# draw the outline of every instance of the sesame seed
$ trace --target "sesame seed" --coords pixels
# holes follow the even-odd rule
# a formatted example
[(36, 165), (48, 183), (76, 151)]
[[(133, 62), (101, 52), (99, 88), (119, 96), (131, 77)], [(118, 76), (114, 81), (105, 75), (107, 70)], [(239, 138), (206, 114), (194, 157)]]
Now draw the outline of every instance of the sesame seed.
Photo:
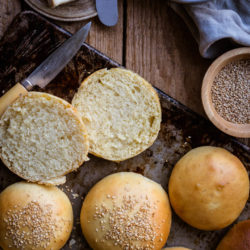
[[(142, 250), (146, 249), (150, 250), (155, 249), (155, 245), (154, 241), (157, 237), (161, 237), (159, 241), (163, 241), (162, 237), (157, 231), (156, 225), (152, 224), (151, 220), (156, 211), (158, 207), (156, 202), (150, 201), (147, 195), (140, 197), (143, 201), (138, 202), (138, 197), (133, 196), (129, 195), (125, 195), (119, 199), (115, 196), (111, 196), (112, 200), (112, 206), (107, 208), (103, 203), (101, 206), (95, 206), (94, 220), (98, 220), (100, 228), (103, 232), (103, 239), (99, 241), (102, 242), (104, 239), (112, 241), (114, 246), (118, 246), (122, 249), (135, 249)], [(143, 246), (138, 246), (138, 241), (144, 242)], [(104, 221), (107, 225), (105, 228), (103, 225)], [(159, 224), (157, 228), (160, 228)], [(96, 233), (98, 230), (96, 227)]]
[(79, 197), (79, 194), (75, 193), (72, 193), (73, 200), (74, 199), (75, 199)]
[(250, 61), (248, 58), (243, 60), (233, 61), (222, 68), (220, 72), (216, 76), (212, 85), (211, 92), (212, 102), (215, 109), (221, 117), (230, 122), (240, 124), (250, 124)]
[(51, 240), (55, 239), (54, 231), (59, 229), (57, 225), (57, 221), (53, 218), (52, 213), (52, 208), (48, 206), (44, 210), (37, 201), (32, 201), (22, 208), (14, 207), (14, 210), (10, 209), (6, 212), (6, 218), (4, 221), (6, 225), (6, 229), (5, 238), (10, 240), (13, 247), (20, 249), (26, 249), (29, 244), (36, 248), (47, 248)]

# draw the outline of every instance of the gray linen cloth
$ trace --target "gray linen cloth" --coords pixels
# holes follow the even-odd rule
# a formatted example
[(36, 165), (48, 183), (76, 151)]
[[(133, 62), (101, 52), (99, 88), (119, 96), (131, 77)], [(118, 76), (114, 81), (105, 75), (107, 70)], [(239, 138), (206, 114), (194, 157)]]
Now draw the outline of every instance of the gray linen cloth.
[(250, 0), (211, 0), (207, 1), (201, 0), (170, 0), (170, 6), (183, 18), (199, 45), (199, 49), (202, 56), (206, 58), (213, 58), (221, 54), (230, 49), (242, 46), (250, 46)]

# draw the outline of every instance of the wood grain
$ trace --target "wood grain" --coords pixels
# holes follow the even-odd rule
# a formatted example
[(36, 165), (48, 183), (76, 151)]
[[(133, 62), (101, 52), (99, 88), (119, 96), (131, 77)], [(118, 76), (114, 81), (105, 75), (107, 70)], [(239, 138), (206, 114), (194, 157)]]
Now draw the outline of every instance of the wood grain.
[[(106, 55), (120, 64), (122, 64), (123, 52), (123, 0), (119, 0), (118, 4), (119, 18), (117, 25), (113, 27), (107, 27), (102, 24), (97, 17), (91, 19), (92, 25), (89, 35), (86, 41), (89, 44)], [(69, 22), (63, 22), (55, 21), (55, 23), (72, 33), (74, 33), (88, 21), (73, 22), (75, 23)]]
[(1, 38), (11, 22), (12, 22), (13, 18), (21, 11), (21, 5), (19, 0), (10, 0), (12, 1), (6, 0), (0, 0), (0, 38)]
[(127, 0), (127, 15), (126, 58), (126, 67), (135, 71), (144, 77), (154, 85), (197, 112), (203, 114), (203, 109), (201, 103), (201, 95), (200, 95), (202, 79), (210, 61), (200, 57), (198, 50), (198, 46), (183, 22), (170, 8), (165, 0), (153, 1), (147, 0), (143, 1), (139, 0)]
[(47, 0), (24, 0), (26, 3), (38, 12), (48, 17), (56, 20), (69, 21), (74, 21), (85, 20), (92, 17), (96, 16), (97, 14), (95, 6), (95, 0), (81, 0), (70, 2), (69, 3), (58, 6), (55, 8), (51, 8), (49, 5)]

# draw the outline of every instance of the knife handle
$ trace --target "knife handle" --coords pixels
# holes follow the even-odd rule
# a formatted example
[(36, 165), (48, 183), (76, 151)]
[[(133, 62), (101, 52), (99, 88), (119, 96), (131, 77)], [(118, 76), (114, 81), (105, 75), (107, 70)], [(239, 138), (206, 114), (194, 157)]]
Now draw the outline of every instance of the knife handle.
[(21, 95), (23, 95), (27, 93), (28, 92), (24, 86), (19, 83), (18, 83), (14, 86), (1, 97), (0, 98), (0, 118), (8, 106), (12, 103)]

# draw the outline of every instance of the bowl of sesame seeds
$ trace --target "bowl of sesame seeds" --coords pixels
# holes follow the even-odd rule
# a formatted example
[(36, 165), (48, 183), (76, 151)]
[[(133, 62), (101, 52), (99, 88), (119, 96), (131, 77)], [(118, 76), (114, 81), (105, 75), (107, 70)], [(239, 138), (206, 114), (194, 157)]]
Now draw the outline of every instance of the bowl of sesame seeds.
[(220, 130), (229, 135), (241, 138), (250, 138), (250, 47), (243, 48), (240, 48), (229, 51), (222, 55), (214, 61), (208, 69), (203, 80), (201, 93), (203, 106), (206, 113), (211, 122)]

